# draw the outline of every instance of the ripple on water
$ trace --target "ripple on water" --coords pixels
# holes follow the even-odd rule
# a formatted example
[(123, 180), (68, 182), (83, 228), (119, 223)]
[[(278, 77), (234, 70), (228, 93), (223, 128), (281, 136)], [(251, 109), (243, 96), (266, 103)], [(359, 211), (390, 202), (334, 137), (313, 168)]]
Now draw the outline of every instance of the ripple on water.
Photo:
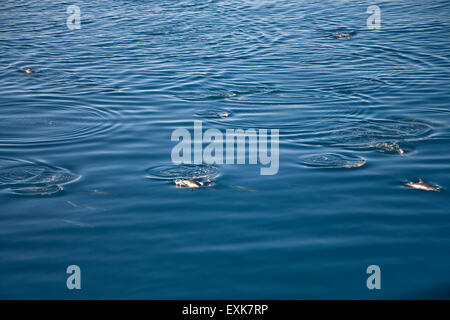
[(231, 111), (224, 109), (207, 109), (205, 110), (201, 110), (197, 112), (196, 111), (196, 116), (206, 119), (223, 119), (231, 117), (232, 114)]
[(349, 154), (327, 153), (322, 154), (318, 154), (308, 155), (300, 158), (300, 163), (306, 167), (323, 168), (355, 168), (362, 167), (367, 161), (363, 158), (355, 155)]
[(376, 152), (377, 151), (383, 153), (395, 154), (404, 155), (404, 151), (400, 146), (400, 145), (394, 142), (381, 142), (375, 145)]
[(432, 131), (430, 123), (413, 119), (403, 119), (399, 120), (387, 119), (367, 119), (357, 115), (347, 114), (350, 110), (335, 110), (327, 108), (318, 108), (314, 106), (289, 107), (272, 109), (251, 108), (235, 110), (232, 117), (221, 118), (217, 115), (219, 111), (215, 110), (196, 113), (207, 121), (221, 127), (240, 129), (279, 129), (280, 141), (306, 145), (310, 144), (315, 145), (339, 147), (354, 150), (375, 150), (380, 152), (398, 154), (411, 149), (410, 142), (428, 138)]
[[(274, 108), (241, 108), (231, 111), (224, 109), (214, 109), (197, 112), (196, 116), (201, 117), (209, 123), (228, 128), (241, 129), (280, 129), (279, 136), (287, 137), (293, 135), (305, 134), (312, 131), (321, 120), (317, 118), (317, 111), (313, 108), (280, 108), (282, 107)], [(229, 112), (229, 117), (220, 117), (220, 112)]]
[(74, 173), (64, 168), (57, 167), (42, 163), (38, 163), (22, 160), (4, 158), (0, 158), (0, 187), (5, 189), (10, 193), (30, 196), (39, 195), (51, 195), (64, 189), (61, 186), (78, 180), (81, 176)]
[(207, 165), (203, 164), (202, 165), (188, 164), (182, 164), (178, 165), (161, 165), (150, 168), (146, 170), (147, 176), (148, 178), (158, 180), (165, 180), (169, 181), (177, 179), (188, 179), (192, 178), (199, 182), (205, 183), (209, 183), (215, 180), (219, 176), (219, 171), (217, 167), (211, 165)]
[[(314, 134), (310, 137), (304, 136), (306, 144), (309, 141), (315, 144), (337, 146), (352, 149), (364, 149), (377, 150), (381, 146), (390, 144), (392, 146), (391, 151), (395, 152), (399, 142), (405, 142), (424, 139), (431, 133), (431, 126), (427, 123), (415, 120), (367, 120), (345, 119), (345, 121), (337, 121), (330, 123), (328, 127)], [(385, 151), (389, 151), (385, 147)]]
[(322, 79), (317, 83), (317, 87), (313, 89), (321, 92), (327, 96), (334, 95), (347, 98), (348, 100), (359, 98), (358, 100), (372, 101), (374, 96), (372, 95), (389, 86), (388, 82), (381, 77), (369, 76), (365, 76), (355, 77), (353, 74), (352, 77), (341, 79), (338, 84), (333, 81), (327, 81), (327, 79)]
[(57, 143), (66, 142), (83, 139), (110, 131), (118, 125), (115, 119), (116, 114), (107, 108), (103, 109), (87, 106), (78, 106), (59, 105), (49, 102), (44, 105), (29, 104), (23, 101), (4, 106), (0, 110), (0, 145), (23, 145)]
[(199, 102), (210, 101), (219, 101), (223, 100), (231, 102), (236, 101), (245, 101), (249, 99), (253, 101), (257, 100), (259, 98), (265, 98), (273, 93), (277, 93), (280, 91), (272, 85), (258, 82), (232, 81), (227, 80), (227, 81), (216, 79), (212, 80), (210, 79), (201, 82), (193, 83), (179, 83), (175, 86), (171, 86), (174, 95), (178, 98), (187, 101), (195, 101)]

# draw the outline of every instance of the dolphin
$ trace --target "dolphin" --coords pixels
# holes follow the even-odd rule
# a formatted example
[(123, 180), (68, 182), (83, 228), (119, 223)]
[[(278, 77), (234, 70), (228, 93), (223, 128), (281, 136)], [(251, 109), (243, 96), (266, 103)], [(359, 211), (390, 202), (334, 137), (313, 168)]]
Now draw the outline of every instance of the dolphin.
[(350, 39), (351, 35), (350, 33), (344, 32), (335, 32), (334, 34), (333, 32), (333, 37), (337, 38), (338, 39), (342, 38), (349, 39)]
[(192, 178), (191, 178), (187, 180), (183, 179), (175, 179), (174, 182), (177, 187), (186, 188), (190, 188), (194, 189), (195, 188), (199, 188), (203, 187), (203, 183), (201, 182), (196, 181)]
[(396, 143), (381, 142), (376, 145), (375, 146), (378, 152), (385, 152), (396, 153), (400, 155), (404, 155), (404, 152), (398, 144)]
[(22, 68), (24, 69), (20, 69), (19, 71), (24, 72), (28, 74), (33, 74), (37, 72), (35, 71), (30, 68)]
[(439, 192), (441, 188), (442, 187), (437, 185), (435, 186), (431, 185), (425, 182), (420, 178), (419, 178), (418, 182), (411, 182), (409, 181), (405, 183), (405, 185), (411, 188), (416, 189), (428, 191), (434, 191)]

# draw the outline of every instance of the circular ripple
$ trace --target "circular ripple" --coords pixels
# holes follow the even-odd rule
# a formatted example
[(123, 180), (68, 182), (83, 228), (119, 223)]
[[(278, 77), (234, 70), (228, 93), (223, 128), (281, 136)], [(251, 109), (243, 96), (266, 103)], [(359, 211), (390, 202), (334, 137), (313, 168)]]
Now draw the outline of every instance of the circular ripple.
[(325, 168), (357, 168), (362, 166), (367, 162), (364, 158), (353, 155), (342, 154), (328, 153), (323, 154), (318, 154), (310, 155), (300, 158), (301, 159), (300, 163), (306, 167)]
[(416, 140), (424, 137), (431, 132), (431, 127), (425, 123), (413, 120), (404, 120), (400, 121), (394, 120), (364, 120), (353, 123), (352, 127), (347, 126), (330, 130), (326, 135), (326, 139), (329, 143), (334, 145), (352, 148), (373, 148), (380, 143), (388, 141)]
[(335, 111), (324, 108), (320, 109), (307, 107), (297, 108), (261, 109), (241, 109), (235, 112), (232, 117), (224, 118), (215, 117), (205, 118), (208, 122), (224, 128), (245, 129), (279, 129), (280, 141), (296, 143), (338, 147), (355, 150), (375, 150), (380, 151), (380, 147), (391, 144), (393, 148), (392, 152), (396, 151), (394, 147), (398, 146), (402, 147), (409, 144), (409, 142), (427, 138), (432, 131), (431, 125), (422, 121), (411, 119), (394, 120), (386, 119), (367, 119), (357, 116), (343, 114), (339, 114)]
[(56, 193), (64, 189), (61, 186), (57, 185), (44, 185), (42, 186), (36, 186), (20, 188), (10, 189), (11, 193), (18, 195), (31, 196), (38, 196), (36, 195), (44, 196), (48, 196)]
[(192, 178), (200, 182), (205, 182), (207, 183), (215, 180), (218, 176), (219, 172), (218, 168), (210, 165), (181, 164), (182, 165), (164, 165), (152, 167), (147, 170), (147, 177), (152, 179), (161, 180), (188, 179)]
[(267, 109), (241, 108), (234, 113), (224, 110), (226, 112), (230, 112), (230, 116), (222, 118), (218, 116), (216, 110), (206, 114), (197, 113), (197, 116), (201, 116), (210, 123), (228, 129), (241, 129), (245, 130), (250, 129), (279, 129), (280, 136), (287, 137), (297, 136), (310, 133), (316, 128), (318, 128), (323, 119), (317, 119), (317, 111), (307, 108), (303, 109), (291, 108), (271, 108)]
[(415, 120), (362, 120), (347, 118), (345, 119), (324, 121), (320, 126), (308, 134), (304, 132), (295, 137), (295, 141), (308, 144), (308, 143), (326, 146), (334, 146), (357, 150), (377, 150), (381, 144), (386, 143), (395, 144), (424, 139), (431, 133), (431, 126), (427, 123)]
[(7, 106), (3, 106), (0, 110), (0, 145), (25, 145), (67, 142), (87, 138), (91, 136), (101, 134), (113, 129), (116, 125), (115, 118), (115, 114), (109, 110), (85, 106), (59, 106), (52, 102), (47, 105), (27, 105), (24, 101)]
[(342, 96), (353, 98), (358, 96), (362, 96), (367, 97), (368, 101), (373, 94), (382, 89), (388, 86), (388, 83), (380, 77), (379, 78), (375, 77), (363, 76), (355, 78), (354, 76), (343, 79), (338, 83), (334, 83), (332, 81), (325, 79), (321, 80), (314, 89), (328, 95), (332, 93)]
[(4, 158), (0, 158), (0, 187), (7, 189), (11, 193), (23, 195), (50, 195), (63, 190), (62, 185), (70, 183), (79, 180), (80, 176), (71, 172), (67, 169), (53, 166), (41, 163), (35, 163), (23, 160), (19, 160)]
[(254, 99), (258, 97), (269, 95), (274, 92), (278, 92), (278, 90), (269, 85), (260, 83), (235, 83), (228, 81), (222, 81), (216, 80), (213, 82), (203, 81), (203, 82), (192, 84), (181, 83), (171, 88), (177, 91), (174, 93), (177, 98), (189, 101), (198, 101), (202, 102), (207, 101), (235, 101), (250, 98)]

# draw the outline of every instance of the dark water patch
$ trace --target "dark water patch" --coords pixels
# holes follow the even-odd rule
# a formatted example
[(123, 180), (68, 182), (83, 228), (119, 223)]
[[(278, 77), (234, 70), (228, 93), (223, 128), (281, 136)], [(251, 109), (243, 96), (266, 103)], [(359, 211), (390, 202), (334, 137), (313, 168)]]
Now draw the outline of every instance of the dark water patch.
[(0, 187), (14, 194), (31, 196), (40, 195), (51, 195), (60, 191), (63, 190), (63, 185), (74, 182), (82, 177), (64, 168), (54, 166), (43, 163), (33, 162), (22, 160), (4, 158), (0, 158)]

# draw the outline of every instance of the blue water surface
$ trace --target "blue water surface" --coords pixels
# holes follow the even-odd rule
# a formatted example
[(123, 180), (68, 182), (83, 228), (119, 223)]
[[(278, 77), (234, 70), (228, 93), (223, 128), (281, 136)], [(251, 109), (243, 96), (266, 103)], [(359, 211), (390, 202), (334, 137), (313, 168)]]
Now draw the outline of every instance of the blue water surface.
[[(0, 299), (367, 299), (450, 298), (450, 107), (450, 2), (445, 0), (346, 1), (198, 0), (120, 0), (86, 1), (17, 0), (0, 2)], [(279, 129), (279, 172), (274, 175), (260, 175), (260, 165), (218, 165), (178, 168), (171, 161), (173, 129), (192, 129), (195, 120), (201, 120), (204, 129)], [(215, 176), (214, 186), (194, 190), (174, 187), (173, 178), (191, 174), (190, 169)], [(78, 264), (82, 277), (82, 290), (66, 289), (66, 267)], [(368, 265), (381, 267), (381, 290), (367, 290)], [(69, 29), (66, 22), (70, 4), (81, 9), (81, 29)], [(438, 192), (413, 190), (403, 183), (420, 179), (443, 188)], [(380, 29), (367, 27), (369, 5), (378, 5), (381, 11)], [(27, 74), (18, 70), (29, 66), (38, 73)], [(351, 34), (350, 38), (333, 36), (338, 32)], [(229, 113), (228, 117), (213, 116), (221, 112)]]

